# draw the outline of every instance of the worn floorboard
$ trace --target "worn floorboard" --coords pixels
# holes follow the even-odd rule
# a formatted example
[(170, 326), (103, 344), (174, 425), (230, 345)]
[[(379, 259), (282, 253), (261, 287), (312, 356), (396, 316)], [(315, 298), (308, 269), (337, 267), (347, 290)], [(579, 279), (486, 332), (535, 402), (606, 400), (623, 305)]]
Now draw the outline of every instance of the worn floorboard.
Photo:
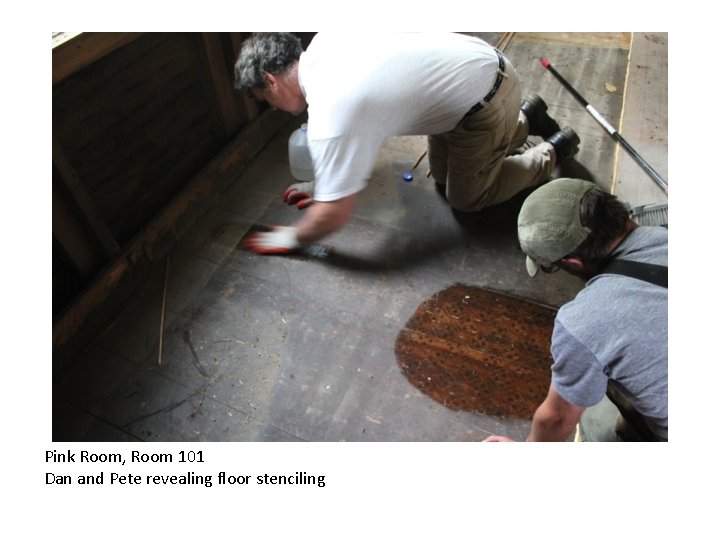
[[(617, 129), (641, 157), (653, 169), (669, 184), (668, 175), (668, 33), (635, 33), (631, 49), (623, 115)], [(652, 178), (632, 157), (628, 152), (618, 148), (617, 166), (614, 193), (633, 206), (668, 202), (667, 196)]]

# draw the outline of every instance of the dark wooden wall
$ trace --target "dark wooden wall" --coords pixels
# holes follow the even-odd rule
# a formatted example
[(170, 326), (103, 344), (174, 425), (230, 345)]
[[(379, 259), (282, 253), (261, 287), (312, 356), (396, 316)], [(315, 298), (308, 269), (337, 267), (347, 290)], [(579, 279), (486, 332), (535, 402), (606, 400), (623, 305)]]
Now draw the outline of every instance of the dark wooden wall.
[[(247, 33), (83, 33), (53, 47), (53, 185), (53, 341), (56, 348), (68, 342), (82, 327), (86, 318), (104, 304), (118, 284), (118, 275), (130, 274), (141, 258), (161, 257), (162, 248), (180, 232), (180, 225), (208, 205), (230, 179), (229, 169), (243, 167), (290, 117), (285, 113), (270, 110), (232, 88), (232, 69), (237, 52)], [(301, 35), (306, 45), (312, 35)]]
[(198, 37), (179, 34), (148, 34), (109, 55), (85, 69), (83, 73), (59, 83), (53, 90), (53, 133), (106, 223), (111, 234), (121, 243), (127, 242), (146, 222), (148, 216), (156, 213), (182, 185), (183, 181), (198, 171), (223, 144), (225, 134), (219, 133), (213, 120), (212, 98), (204, 84), (202, 51), (197, 45)]

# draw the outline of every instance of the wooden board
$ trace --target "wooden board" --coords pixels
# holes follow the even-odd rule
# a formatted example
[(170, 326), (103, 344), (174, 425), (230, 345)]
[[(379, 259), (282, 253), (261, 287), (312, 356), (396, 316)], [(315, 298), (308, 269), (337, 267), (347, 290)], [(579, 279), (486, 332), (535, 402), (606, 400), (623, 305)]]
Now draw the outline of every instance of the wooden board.
[(137, 39), (142, 33), (58, 33), (53, 36), (53, 60), (52, 81), (54, 85), (113, 51)]
[(631, 41), (631, 33), (627, 32), (538, 32), (534, 33), (528, 32), (519, 32), (515, 35), (521, 39), (528, 41), (548, 42), (557, 45), (565, 45), (598, 48), (620, 48), (629, 49)]
[[(620, 125), (615, 127), (644, 160), (663, 178), (669, 183), (667, 176), (668, 168), (668, 33), (634, 33), (625, 88), (624, 105)], [(667, 196), (654, 181), (626, 151), (618, 147), (617, 154), (617, 161), (613, 191), (618, 197), (634, 206), (653, 203), (667, 203)]]

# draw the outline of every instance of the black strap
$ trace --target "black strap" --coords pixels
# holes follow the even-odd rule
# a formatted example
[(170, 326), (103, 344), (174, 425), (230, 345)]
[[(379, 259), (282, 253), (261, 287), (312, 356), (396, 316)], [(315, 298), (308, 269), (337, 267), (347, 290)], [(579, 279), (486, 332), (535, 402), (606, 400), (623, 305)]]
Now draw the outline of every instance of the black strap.
[(495, 95), (499, 89), (503, 79), (507, 77), (505, 73), (505, 58), (499, 50), (495, 49), (495, 51), (498, 57), (498, 65), (497, 76), (494, 85), (487, 95), (483, 99), (483, 100), (475, 104), (464, 116), (464, 118), (470, 116), (483, 109), (485, 104), (489, 102)]
[(666, 288), (668, 288), (668, 267), (664, 266), (641, 262), (617, 259), (613, 259), (603, 268), (601, 273), (619, 274), (638, 279)]

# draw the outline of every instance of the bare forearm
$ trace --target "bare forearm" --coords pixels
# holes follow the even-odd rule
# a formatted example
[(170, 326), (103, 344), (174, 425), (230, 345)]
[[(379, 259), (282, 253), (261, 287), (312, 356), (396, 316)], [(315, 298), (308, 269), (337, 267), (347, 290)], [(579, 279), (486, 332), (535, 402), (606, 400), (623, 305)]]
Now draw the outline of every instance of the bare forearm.
[(547, 441), (566, 441), (574, 429), (584, 409), (564, 401), (551, 387), (546, 398), (536, 411), (533, 418), (530, 434), (526, 440), (530, 442)]
[(348, 197), (337, 201), (329, 202), (316, 202), (309, 206), (300, 221), (296, 223), (297, 231), (297, 238), (300, 243), (305, 244), (319, 240), (340, 229), (351, 217), (354, 206), (354, 197)]
[[(526, 442), (561, 442), (566, 441), (574, 429), (581, 416), (584, 409), (564, 400), (551, 386), (545, 399), (535, 412), (533, 419), (530, 433), (527, 438)], [(484, 440), (491, 442), (503, 442), (512, 440), (503, 436), (493, 435)]]
[(530, 433), (526, 440), (529, 442), (540, 442), (544, 441), (551, 442), (559, 442), (566, 441), (576, 426), (576, 422), (570, 422), (561, 417), (551, 417), (539, 415), (540, 409), (537, 410), (533, 420)]

